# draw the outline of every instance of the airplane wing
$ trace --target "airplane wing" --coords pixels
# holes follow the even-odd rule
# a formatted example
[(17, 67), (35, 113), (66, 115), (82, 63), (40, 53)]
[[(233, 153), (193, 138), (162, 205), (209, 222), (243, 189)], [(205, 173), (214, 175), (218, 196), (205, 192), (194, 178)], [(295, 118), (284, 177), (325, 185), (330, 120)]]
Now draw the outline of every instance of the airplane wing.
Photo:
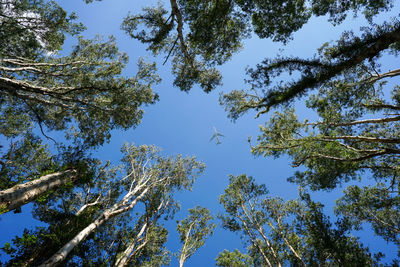
[(213, 134), (209, 141), (211, 142), (213, 139), (217, 137), (217, 135), (215, 134)]

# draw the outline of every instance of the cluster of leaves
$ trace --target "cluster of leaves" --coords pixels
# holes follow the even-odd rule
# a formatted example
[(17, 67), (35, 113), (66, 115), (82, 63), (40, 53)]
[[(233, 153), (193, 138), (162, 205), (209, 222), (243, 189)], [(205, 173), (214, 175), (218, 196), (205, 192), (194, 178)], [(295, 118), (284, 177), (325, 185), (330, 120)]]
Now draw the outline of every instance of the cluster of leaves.
[[(37, 1), (20, 0), (16, 1), (1, 1), (0, 6), (0, 122), (0, 134), (6, 141), (0, 156), (2, 189), (8, 188), (16, 183), (34, 179), (45, 170), (51, 170), (55, 157), (61, 158), (66, 149), (70, 155), (88, 150), (109, 141), (111, 129), (128, 129), (139, 124), (143, 114), (142, 106), (155, 103), (159, 97), (152, 91), (152, 86), (159, 82), (155, 65), (138, 60), (138, 73), (132, 77), (123, 77), (122, 72), (128, 61), (127, 55), (120, 52), (113, 37), (107, 40), (97, 37), (91, 41), (78, 36), (84, 28), (80, 23), (75, 23), (75, 14), (68, 15), (55, 1)], [(78, 43), (73, 47), (69, 55), (59, 56), (67, 34), (77, 38)], [(39, 129), (43, 137), (56, 143), (60, 154), (52, 156), (40, 137), (34, 135), (35, 129)], [(47, 131), (62, 131), (72, 144), (69, 148), (61, 142), (48, 136)], [(61, 166), (68, 163), (61, 161)]]
[[(346, 31), (337, 42), (324, 44), (313, 58), (281, 57), (267, 59), (248, 71), (250, 90), (235, 90), (222, 96), (220, 101), (234, 120), (250, 110), (258, 112), (257, 116), (269, 112), (271, 108), (285, 107), (283, 112), (276, 111), (265, 125), (251, 152), (258, 156), (291, 156), (293, 167), (304, 166), (290, 180), (306, 190), (330, 190), (349, 181), (373, 176), (377, 182), (370, 186), (350, 186), (337, 202), (336, 213), (339, 218), (335, 224), (323, 213), (323, 207), (301, 189), (299, 200), (286, 201), (268, 196), (266, 185), (257, 185), (253, 178), (243, 175), (230, 177), (230, 183), (219, 200), (227, 213), (220, 215), (224, 228), (241, 233), (247, 248), (247, 253), (223, 251), (217, 258), (218, 266), (351, 266), (378, 266), (383, 253), (372, 255), (351, 232), (362, 228), (365, 222), (370, 223), (376, 234), (399, 247), (399, 169), (398, 165), (400, 108), (399, 85), (387, 90), (386, 80), (400, 75), (400, 69), (381, 71), (379, 61), (383, 55), (397, 56), (400, 51), (400, 22), (396, 18), (377, 25), (373, 20), (376, 15), (393, 7), (394, 0), (267, 1), (251, 0), (170, 0), (169, 8), (161, 5), (145, 8), (141, 14), (129, 14), (122, 23), (122, 29), (133, 38), (145, 43), (154, 55), (165, 54), (165, 62), (172, 56), (172, 71), (175, 77), (174, 85), (187, 92), (197, 83), (207, 92), (221, 84), (222, 76), (216, 68), (230, 59), (243, 46), (243, 40), (254, 33), (259, 37), (285, 43), (314, 16), (325, 16), (335, 25), (341, 23), (351, 11), (356, 15), (362, 13), (369, 23), (360, 36)], [(158, 219), (162, 217), (171, 218), (180, 207), (174, 199), (175, 192), (191, 189), (195, 178), (205, 167), (193, 158), (175, 157), (163, 158), (156, 147), (125, 145), (121, 167), (111, 167), (87, 158), (86, 151), (107, 142), (113, 129), (128, 129), (139, 124), (143, 114), (141, 106), (154, 103), (157, 99), (151, 88), (159, 79), (154, 65), (139, 60), (137, 75), (127, 78), (121, 74), (129, 58), (118, 50), (114, 38), (87, 40), (80, 37), (69, 55), (58, 56), (66, 34), (77, 36), (85, 28), (52, 0), (0, 1), (0, 134), (10, 142), (0, 156), (0, 209), (20, 196), (37, 192), (34, 215), (49, 226), (25, 231), (22, 237), (14, 238), (14, 245), (6, 244), (2, 249), (12, 257), (7, 265), (37, 265), (52, 266), (62, 262), (66, 265), (160, 266), (169, 263), (170, 253), (164, 248), (168, 233)], [(178, 222), (178, 231), (183, 245), (178, 258), (181, 266), (205, 241), (215, 228), (209, 210), (198, 207), (189, 211), (189, 217)], [(46, 130), (61, 131), (73, 143), (70, 147), (59, 144), (60, 154), (52, 155), (42, 140), (32, 133), (36, 126), (47, 140)], [(320, 119), (314, 122), (298, 120), (295, 109), (290, 107), (294, 100), (307, 95), (306, 106)], [(73, 179), (61, 181), (62, 175), (56, 176), (44, 192), (23, 182), (44, 179), (66, 171), (80, 174)], [(294, 74), (295, 80), (277, 82), (283, 73)], [(126, 171), (121, 179), (121, 169)]]
[[(129, 129), (139, 124), (143, 115), (142, 106), (156, 103), (158, 96), (152, 91), (152, 86), (160, 81), (154, 64), (139, 59), (135, 76), (125, 77), (122, 73), (128, 61), (128, 55), (119, 51), (115, 40), (112, 36), (107, 40), (97, 37), (90, 41), (78, 35), (85, 28), (79, 23), (75, 23), (76, 14), (68, 15), (54, 0), (18, 0), (0, 2), (0, 134), (6, 142), (2, 143), (0, 158), (0, 199), (1, 213), (8, 212), (8, 207), (20, 212), (23, 204), (34, 201), (33, 216), (48, 226), (25, 231), (23, 235), (4, 245), (2, 250), (10, 256), (7, 266), (36, 266), (41, 264), (52, 266), (63, 261), (66, 266), (88, 265), (92, 266), (105, 265), (161, 266), (169, 262), (170, 254), (164, 247), (169, 232), (158, 221), (159, 217), (172, 218), (180, 206), (174, 199), (175, 192), (191, 189), (196, 177), (204, 171), (204, 165), (193, 158), (161, 156), (159, 149), (153, 146), (142, 146), (126, 145), (123, 150), (125, 155), (120, 166), (112, 167), (88, 156), (91, 150), (110, 140), (110, 132), (115, 129)], [(78, 41), (67, 56), (61, 49), (67, 34)], [(48, 131), (64, 133), (64, 137), (56, 140), (49, 136)], [(47, 145), (44, 139), (52, 140), (56, 146)], [(120, 178), (122, 168), (127, 174)], [(34, 134), (40, 130), (42, 136)]]
[[(161, 266), (168, 263), (170, 259), (170, 253), (165, 248), (168, 232), (159, 222), (160, 218), (170, 219), (180, 207), (174, 198), (175, 193), (184, 190), (191, 190), (195, 179), (204, 171), (204, 164), (197, 161), (192, 157), (166, 157), (161, 155), (159, 148), (152, 146), (142, 146), (126, 145), (123, 149), (124, 155), (121, 166), (112, 166), (108, 163), (103, 165), (99, 162), (93, 162), (91, 179), (79, 185), (54, 192), (44, 202), (36, 202), (33, 213), (36, 219), (48, 224), (48, 227), (40, 227), (33, 231), (26, 230), (22, 237), (16, 237), (13, 241), (13, 245), (7, 244), (1, 249), (12, 257), (6, 264), (10, 266), (15, 265), (34, 266), (42, 264), (52, 266), (62, 261), (65, 266), (87, 265), (144, 266)], [(60, 251), (64, 253), (58, 261), (51, 261)], [(201, 211), (209, 215), (209, 210), (203, 209)], [(208, 215), (205, 220), (210, 219)]]
[(329, 218), (323, 212), (323, 206), (319, 203), (312, 201), (309, 195), (304, 192), (300, 192), (300, 199), (296, 200), (285, 201), (278, 197), (270, 197), (265, 185), (257, 185), (253, 178), (244, 175), (230, 177), (230, 183), (226, 189), (224, 194), (220, 196), (220, 202), (224, 206), (226, 213), (221, 215), (224, 228), (241, 233), (244, 241), (247, 245), (248, 255), (236, 251), (232, 252), (227, 251), (221, 252), (217, 259), (218, 266), (235, 266), (236, 262), (241, 267), (245, 263), (249, 266), (285, 266), (289, 265), (300, 266), (349, 266), (374, 266), (382, 255), (372, 256), (368, 249), (363, 246), (356, 237), (350, 236), (354, 226), (345, 219), (337, 221), (334, 228)]
[[(380, 63), (383, 56), (398, 56), (400, 44), (400, 23), (396, 17), (379, 24), (374, 24), (374, 18), (377, 14), (391, 10), (395, 1), (256, 1), (177, 1), (171, 0), (169, 10), (162, 6), (146, 9), (140, 15), (129, 15), (122, 26), (132, 37), (146, 43), (151, 51), (156, 54), (164, 53), (167, 59), (173, 55), (175, 85), (186, 91), (199, 81), (197, 72), (184, 73), (178, 63), (189, 69), (194, 62), (201, 62), (210, 69), (227, 61), (242, 45), (242, 41), (254, 32), (257, 36), (285, 43), (313, 16), (327, 16), (329, 21), (336, 25), (342, 22), (352, 11), (355, 17), (362, 12), (370, 26), (362, 28), (359, 36), (350, 31), (344, 32), (341, 38), (335, 42), (324, 44), (313, 58), (305, 59), (294, 57), (280, 57), (264, 60), (254, 68), (248, 70), (250, 90), (236, 90), (221, 96), (220, 102), (234, 121), (248, 111), (256, 111), (258, 116), (280, 107), (285, 110), (275, 112), (264, 126), (260, 127), (261, 133), (252, 149), (254, 155), (278, 157), (288, 155), (292, 160), (293, 167), (306, 167), (288, 179), (304, 188), (315, 190), (330, 190), (351, 180), (374, 178), (378, 184), (367, 187), (350, 186), (339, 201), (336, 212), (343, 217), (343, 222), (338, 222), (338, 228), (333, 230), (317, 204), (305, 199), (298, 203), (304, 211), (313, 210), (315, 216), (308, 220), (310, 225), (319, 221), (320, 231), (339, 244), (348, 244), (350, 251), (358, 251), (368, 259), (359, 264), (374, 265), (373, 260), (357, 241), (343, 236), (353, 228), (359, 229), (364, 222), (370, 222), (376, 233), (388, 241), (398, 244), (398, 203), (399, 171), (398, 164), (399, 144), (398, 85), (387, 87), (387, 80), (400, 75), (399, 69), (381, 68)], [(287, 261), (301, 265), (301, 259), (308, 264), (330, 264), (331, 259), (315, 256), (320, 262), (316, 263), (311, 260), (314, 256), (295, 257), (297, 250), (282, 252), (282, 237), (277, 247), (259, 243), (254, 235), (251, 252), (258, 251), (254, 261), (266, 263), (268, 258), (271, 265), (283, 264)], [(307, 96), (305, 106), (313, 112), (318, 121), (299, 120), (295, 109), (291, 107), (295, 99)], [(226, 257), (239, 265), (248, 259), (237, 252), (226, 252)], [(337, 255), (336, 264), (340, 265), (353, 260), (330, 251), (328, 255)], [(236, 212), (242, 202), (232, 203), (232, 216), (239, 216)], [(274, 218), (274, 214), (261, 215), (257, 213), (256, 217)], [(278, 80), (289, 74), (294, 80)], [(251, 188), (248, 193), (257, 195), (256, 188)], [(230, 226), (234, 231), (238, 226), (237, 222)], [(286, 207), (293, 216), (297, 212)], [(291, 222), (286, 225), (295, 227), (296, 222)], [(297, 227), (312, 231), (305, 225)], [(224, 258), (218, 258), (219, 263), (224, 264)], [(137, 30), (140, 24), (145, 28), (141, 31)], [(308, 235), (301, 238), (313, 240)], [(186, 83), (180, 83), (183, 75)], [(269, 211), (266, 206), (259, 210)], [(312, 249), (323, 251), (322, 247)], [(207, 91), (215, 87), (206, 87)], [(245, 234), (251, 238), (251, 232)]]
[(183, 1), (171, 0), (169, 8), (159, 4), (158, 6), (144, 9), (143, 13), (128, 15), (124, 21), (122, 27), (130, 36), (148, 45), (148, 49), (157, 55), (162, 53), (166, 55), (166, 60), (173, 55), (173, 73), (175, 77), (174, 85), (185, 91), (189, 90), (197, 83), (208, 93), (221, 83), (221, 75), (214, 67), (228, 61), (242, 46), (244, 39), (250, 37), (253, 32), (260, 38), (266, 38), (285, 43), (291, 39), (294, 32), (300, 29), (313, 16), (321, 16), (328, 15), (333, 24), (341, 23), (346, 17), (349, 11), (353, 11), (355, 16), (361, 12), (370, 22), (380, 12), (390, 10), (393, 4), (393, 0), (371, 1), (361, 1), (357, 0), (345, 1), (317, 1), (311, 0), (291, 1), (285, 0), (277, 1), (239, 0), (232, 1), (224, 0), (197, 0)]

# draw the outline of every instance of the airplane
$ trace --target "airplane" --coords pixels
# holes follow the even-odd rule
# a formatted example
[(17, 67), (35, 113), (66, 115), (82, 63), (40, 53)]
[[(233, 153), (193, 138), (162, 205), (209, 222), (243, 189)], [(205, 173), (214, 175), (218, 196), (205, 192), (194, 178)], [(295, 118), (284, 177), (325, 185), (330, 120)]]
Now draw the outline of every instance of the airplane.
[(220, 135), (220, 137), (224, 137), (225, 136), (218, 132), (217, 131), (215, 127), (213, 127), (214, 131), (214, 133), (211, 138), (210, 141), (211, 142), (215, 137), (217, 141), (217, 145), (220, 144), (221, 144), (219, 137)]

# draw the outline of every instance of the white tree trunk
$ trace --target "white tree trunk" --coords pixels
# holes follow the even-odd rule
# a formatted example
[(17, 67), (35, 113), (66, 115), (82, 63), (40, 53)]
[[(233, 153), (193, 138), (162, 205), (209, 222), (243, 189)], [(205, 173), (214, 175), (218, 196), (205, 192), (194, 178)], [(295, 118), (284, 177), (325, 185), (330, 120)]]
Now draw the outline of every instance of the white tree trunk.
[(182, 248), (181, 253), (179, 260), (179, 267), (183, 267), (184, 263), (186, 260), (188, 255), (187, 254), (187, 245), (189, 238), (191, 230), (194, 224), (194, 223), (195, 222), (191, 223), (187, 232), (185, 236), (185, 240)]
[(56, 253), (53, 256), (40, 266), (40, 267), (44, 267), (55, 266), (57, 265), (65, 259), (72, 249), (88, 236), (91, 233), (108, 219), (106, 215), (103, 214), (101, 217), (97, 219), (89, 225), (78, 234), (71, 240), (66, 244)]
[[(115, 261), (114, 266), (115, 267), (122, 267), (127, 266), (132, 257), (141, 249), (147, 244), (148, 240), (146, 236), (149, 228), (150, 226), (155, 224), (163, 212), (163, 207), (164, 209), (168, 206), (169, 200), (165, 202), (163, 201), (162, 201), (154, 213), (156, 215), (152, 222), (146, 220), (146, 221), (142, 226), (139, 232), (131, 243), (124, 251), (120, 257)], [(141, 244), (137, 247), (136, 248), (137, 243), (142, 239), (144, 239)], [(160, 212), (161, 210), (161, 213), (157, 213)]]
[[(146, 194), (149, 189), (149, 186), (143, 190), (141, 194), (133, 200), (130, 204), (126, 206), (125, 204), (129, 199), (124, 198), (113, 206), (102, 213), (95, 221), (90, 224), (79, 233), (52, 256), (44, 263), (39, 267), (49, 267), (56, 266), (62, 262), (76, 245), (77, 245), (86, 238), (89, 234), (93, 232), (101, 225), (108, 220), (118, 215), (133, 209), (137, 202)], [(134, 191), (129, 192), (126, 196), (130, 195)]]
[(137, 235), (135, 239), (124, 251), (120, 258), (118, 258), (114, 265), (116, 267), (122, 267), (126, 266), (130, 258), (132, 253), (136, 246), (137, 241), (139, 240), (143, 233), (147, 230), (148, 224), (149, 223), (145, 223)]
[(32, 181), (22, 184), (15, 185), (14, 187), (1, 191), (0, 192), (0, 214), (8, 211), (13, 210), (22, 206), (23, 205), (32, 201), (39, 196), (49, 190), (55, 189), (71, 181), (74, 181), (77, 177), (77, 171), (73, 169), (71, 170), (67, 170), (46, 175)]

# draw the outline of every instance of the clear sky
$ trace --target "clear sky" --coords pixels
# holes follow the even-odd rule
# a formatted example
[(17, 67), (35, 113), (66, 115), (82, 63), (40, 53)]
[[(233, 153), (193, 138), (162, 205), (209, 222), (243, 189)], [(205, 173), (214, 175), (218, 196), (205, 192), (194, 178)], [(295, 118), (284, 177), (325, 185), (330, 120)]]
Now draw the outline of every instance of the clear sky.
[[(206, 171), (195, 183), (193, 191), (181, 194), (178, 198), (182, 205), (181, 211), (177, 214), (176, 219), (166, 224), (170, 233), (167, 247), (173, 252), (177, 252), (180, 247), (177, 234), (175, 232), (175, 221), (186, 216), (188, 209), (199, 205), (208, 207), (215, 216), (222, 211), (217, 199), (228, 184), (228, 174), (238, 175), (244, 173), (254, 177), (260, 183), (265, 183), (273, 196), (280, 196), (286, 199), (297, 198), (297, 186), (285, 181), (294, 171), (288, 159), (256, 158), (251, 155), (247, 140), (249, 136), (257, 137), (259, 125), (266, 121), (268, 115), (254, 120), (254, 113), (244, 116), (234, 123), (228, 117), (218, 100), (220, 93), (244, 87), (245, 70), (246, 66), (253, 66), (267, 57), (273, 57), (284, 47), (284, 54), (304, 57), (313, 55), (322, 43), (337, 39), (345, 29), (357, 29), (362, 20), (349, 19), (343, 24), (335, 28), (323, 18), (313, 19), (300, 31), (294, 35), (294, 41), (283, 47), (281, 44), (255, 38), (245, 41), (244, 49), (225, 65), (220, 68), (223, 75), (223, 86), (208, 94), (196, 86), (187, 94), (172, 86), (171, 64), (162, 65), (163, 58), (153, 58), (143, 45), (131, 39), (120, 30), (120, 24), (129, 11), (133, 13), (139, 12), (142, 5), (148, 5), (152, 1), (105, 0), (88, 5), (84, 4), (82, 0), (57, 1), (68, 11), (75, 11), (87, 29), (84, 33), (84, 37), (91, 38), (98, 34), (116, 36), (120, 50), (128, 53), (130, 62), (124, 74), (127, 76), (136, 74), (135, 64), (139, 56), (143, 57), (148, 61), (157, 61), (162, 82), (153, 89), (160, 95), (160, 101), (154, 105), (145, 107), (145, 114), (142, 123), (136, 128), (124, 132), (114, 131), (110, 142), (96, 152), (95, 156), (103, 160), (110, 160), (117, 163), (121, 156), (119, 151), (125, 141), (137, 144), (154, 144), (162, 148), (164, 153), (168, 155), (180, 154), (187, 155), (195, 155), (207, 165)], [(187, 266), (214, 266), (216, 255), (225, 249), (232, 250), (236, 248), (244, 250), (239, 236), (218, 227), (214, 235), (207, 240), (205, 246), (199, 249), (195, 255), (187, 261)], [(22, 231), (31, 220), (27, 211), (30, 207), (23, 207), (23, 214), (6, 214), (0, 221), (0, 246)], [(314, 194), (316, 200), (323, 201), (326, 205), (326, 211), (330, 213), (336, 199), (342, 189), (331, 192), (318, 192)], [(386, 246), (384, 241), (374, 238), (372, 232), (368, 232), (362, 237), (372, 249)], [(214, 127), (225, 136), (220, 145), (209, 141)], [(67, 40), (65, 48), (71, 47), (71, 41)], [(304, 111), (300, 101), (297, 105), (300, 111)], [(177, 266), (175, 259), (170, 266)], [(390, 254), (390, 246), (385, 253)], [(306, 117), (307, 113), (299, 116)], [(217, 226), (221, 224), (216, 220)]]

